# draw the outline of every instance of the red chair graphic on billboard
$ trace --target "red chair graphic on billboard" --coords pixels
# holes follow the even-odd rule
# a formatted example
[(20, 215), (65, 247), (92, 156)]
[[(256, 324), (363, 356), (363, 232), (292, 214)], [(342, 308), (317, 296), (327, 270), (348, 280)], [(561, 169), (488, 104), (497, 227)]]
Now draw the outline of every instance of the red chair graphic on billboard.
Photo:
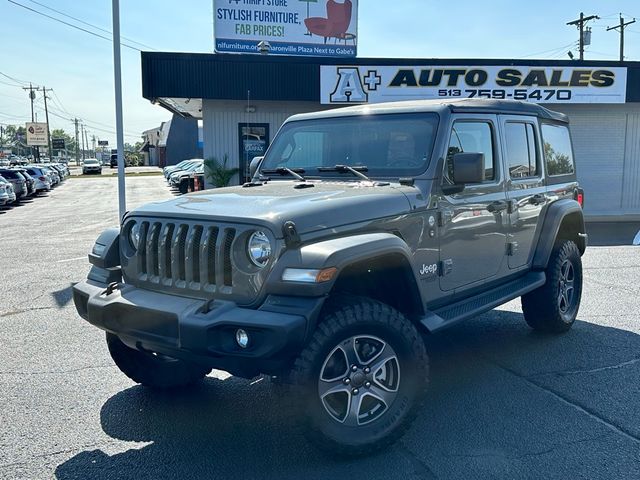
[(332, 38), (346, 42), (350, 40), (355, 43), (355, 34), (346, 32), (351, 22), (352, 10), (352, 4), (351, 0), (345, 0), (344, 3), (339, 3), (334, 0), (328, 0), (326, 5), (327, 17), (313, 17), (305, 19), (304, 22), (309, 32), (324, 38), (325, 45), (328, 39)]

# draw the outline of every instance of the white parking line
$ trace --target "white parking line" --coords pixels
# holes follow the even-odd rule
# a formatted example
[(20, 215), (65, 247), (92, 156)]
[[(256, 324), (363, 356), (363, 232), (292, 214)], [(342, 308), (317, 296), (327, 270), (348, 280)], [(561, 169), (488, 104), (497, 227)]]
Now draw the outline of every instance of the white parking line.
[(67, 259), (56, 261), (56, 263), (63, 263), (75, 261), (82, 260), (86, 260), (87, 258), (86, 254), (85, 256), (78, 257), (69, 259)]

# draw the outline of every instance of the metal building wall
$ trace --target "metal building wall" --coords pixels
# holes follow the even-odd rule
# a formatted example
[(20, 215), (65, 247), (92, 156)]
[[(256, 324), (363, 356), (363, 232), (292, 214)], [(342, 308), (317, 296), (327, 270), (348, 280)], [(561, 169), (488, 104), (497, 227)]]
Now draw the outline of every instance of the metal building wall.
[[(269, 124), (269, 141), (272, 141), (277, 131), (285, 120), (290, 116), (294, 114), (320, 110), (327, 107), (314, 102), (237, 101), (214, 100), (203, 100), (202, 110), (203, 122), (204, 158), (217, 157), (221, 162), (225, 154), (229, 155), (229, 168), (239, 168), (239, 142), (238, 125), (255, 124), (263, 123)], [(245, 109), (248, 103), (255, 108), (255, 113), (246, 113)]]
[(563, 112), (570, 117), (572, 135), (576, 158), (579, 179), (586, 192), (585, 215), (592, 220), (640, 220), (640, 104), (624, 104), (622, 105), (548, 105), (551, 109)]

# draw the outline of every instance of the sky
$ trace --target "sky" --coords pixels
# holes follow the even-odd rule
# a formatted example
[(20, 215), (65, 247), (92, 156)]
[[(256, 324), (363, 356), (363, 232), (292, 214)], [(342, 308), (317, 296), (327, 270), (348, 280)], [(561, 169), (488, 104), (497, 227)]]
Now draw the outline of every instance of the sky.
[[(589, 23), (593, 27), (592, 42), (585, 55), (586, 60), (618, 60), (619, 34), (605, 29), (618, 23), (618, 14), (622, 13), (626, 20), (637, 18), (638, 22), (625, 29), (625, 55), (627, 60), (640, 61), (640, 2), (636, 0), (607, 1), (585, 0), (538, 0), (529, 2), (460, 0), (453, 2), (422, 0), (360, 0), (358, 30), (358, 57), (425, 58), (447, 58), (568, 59), (567, 50), (577, 50), (578, 30), (565, 24), (577, 18), (581, 12), (599, 15), (602, 19)], [(53, 90), (49, 99), (51, 129), (60, 128), (73, 133), (72, 118), (83, 119), (90, 139), (93, 135), (115, 146), (115, 123), (113, 57), (111, 42), (49, 19), (6, 0), (0, 2), (0, 124), (21, 124), (30, 120), (31, 112), (27, 93), (21, 87), (30, 83)], [(213, 53), (213, 5), (211, 0), (120, 0), (122, 41), (143, 50)], [(171, 117), (170, 113), (144, 99), (141, 92), (140, 51), (122, 46), (122, 69), (125, 142), (134, 143), (140, 140), (142, 131), (156, 127)], [(111, 27), (111, 0), (11, 0), (108, 38)], [(40, 92), (34, 105), (39, 120), (44, 121), (43, 97)], [(107, 31), (98, 30), (55, 13), (47, 6)]]

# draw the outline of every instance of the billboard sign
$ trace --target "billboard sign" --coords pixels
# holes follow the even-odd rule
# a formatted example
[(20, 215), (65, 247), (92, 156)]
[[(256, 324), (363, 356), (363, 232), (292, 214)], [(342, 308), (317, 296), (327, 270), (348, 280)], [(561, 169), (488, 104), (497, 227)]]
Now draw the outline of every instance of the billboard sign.
[[(351, 57), (355, 57), (357, 52), (357, 22), (358, 0), (215, 0), (214, 7), (215, 51), (223, 53), (268, 53), (272, 55)], [(259, 42), (268, 42), (268, 47), (258, 48)]]
[(108, 140), (98, 140), (98, 146), (107, 146), (109, 145)]
[(551, 67), (535, 66), (339, 66), (321, 66), (321, 104), (356, 104), (425, 99), (468, 98), (485, 98), (519, 100), (537, 103), (609, 104), (626, 102), (627, 80), (627, 69), (623, 67), (557, 66)]
[(61, 150), (65, 149), (65, 139), (63, 138), (53, 138), (52, 141), (52, 149), (57, 150)]
[(25, 126), (26, 129), (27, 145), (32, 146), (48, 146), (48, 134), (47, 123), (26, 123)]

